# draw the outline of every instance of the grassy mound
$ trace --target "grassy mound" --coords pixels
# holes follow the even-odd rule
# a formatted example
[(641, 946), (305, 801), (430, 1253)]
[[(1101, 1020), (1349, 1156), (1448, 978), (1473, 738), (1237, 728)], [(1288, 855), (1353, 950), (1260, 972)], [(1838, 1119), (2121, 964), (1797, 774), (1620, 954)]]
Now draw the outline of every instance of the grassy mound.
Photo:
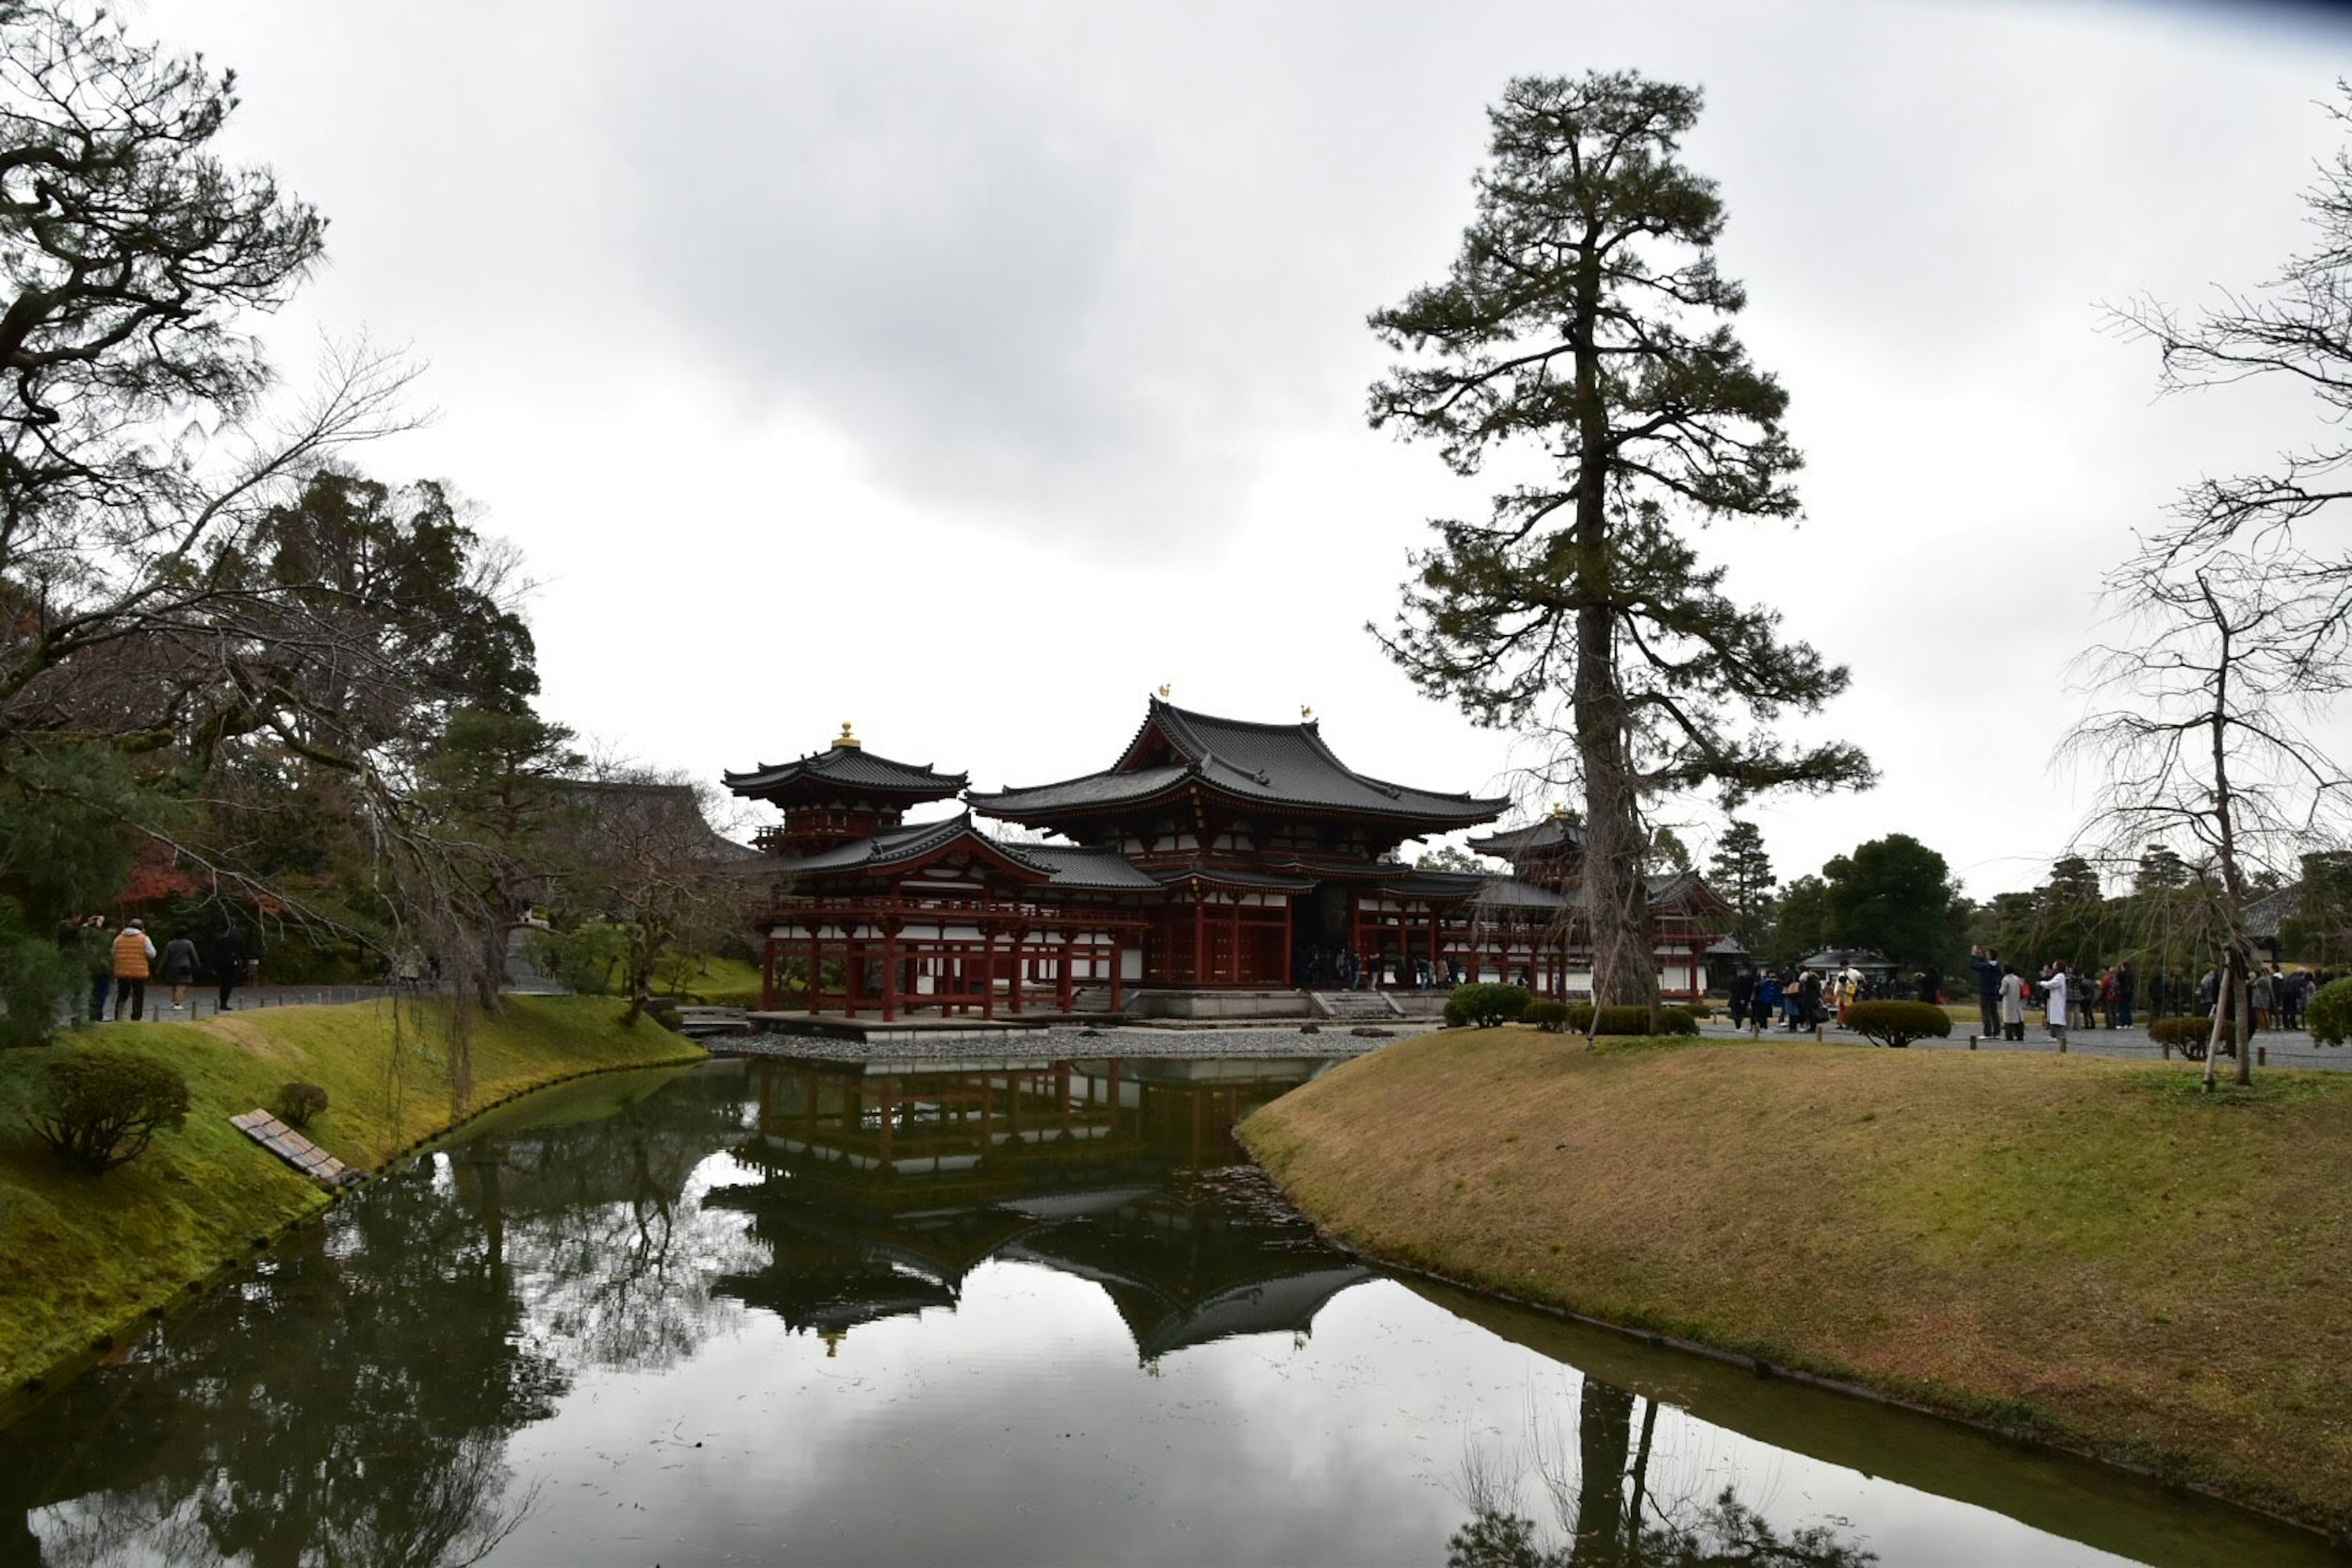
[(2127, 1462), (2340, 1531), (2352, 1526), (2352, 1320), (2340, 1302), (2352, 1241), (2352, 1077), (2272, 1073), (2251, 1091), (2202, 1096), (2192, 1073), (2075, 1057), (1863, 1051), (1806, 1043), (1650, 1045), (1591, 1050), (1530, 1029), (1429, 1035), (1347, 1064), (1260, 1111), (1241, 1129), (1246, 1144), (1312, 1216), (1363, 1251), (1470, 1283), (1819, 1373)]
[[(331, 1103), (308, 1135), (348, 1163), (368, 1170), (466, 1114), (452, 1104), (448, 1056), (432, 1018), (380, 1003), (250, 1011), (201, 1023), (114, 1024), (79, 1032), (59, 1047), (0, 1053), (0, 1397), (122, 1329), (297, 1219), (328, 1205), (324, 1193), (226, 1124), (228, 1115), (275, 1104), (281, 1085), (298, 1079), (324, 1087)], [(186, 1075), (194, 1101), (185, 1129), (163, 1134), (140, 1161), (96, 1180), (68, 1172), (23, 1129), (21, 1110), (48, 1058), (85, 1042), (168, 1061)], [(471, 1043), (473, 1089), (466, 1110), (478, 1110), (527, 1089), (585, 1072), (701, 1058), (701, 1051), (648, 1020), (625, 1031), (610, 999), (509, 997), (499, 1017), (477, 1019)]]

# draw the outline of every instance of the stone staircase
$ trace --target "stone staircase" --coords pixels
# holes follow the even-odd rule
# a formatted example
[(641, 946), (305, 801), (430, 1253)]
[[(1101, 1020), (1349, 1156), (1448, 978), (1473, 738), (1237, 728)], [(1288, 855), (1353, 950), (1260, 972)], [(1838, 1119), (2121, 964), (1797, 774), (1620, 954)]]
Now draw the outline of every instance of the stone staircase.
[(1403, 1014), (1386, 992), (1369, 990), (1310, 993), (1317, 1012), (1324, 1018), (1338, 1021), (1357, 1022), (1392, 1021)]
[(1114, 1012), (1111, 986), (1106, 984), (1074, 986), (1070, 1011), (1078, 1014), (1108, 1014)]

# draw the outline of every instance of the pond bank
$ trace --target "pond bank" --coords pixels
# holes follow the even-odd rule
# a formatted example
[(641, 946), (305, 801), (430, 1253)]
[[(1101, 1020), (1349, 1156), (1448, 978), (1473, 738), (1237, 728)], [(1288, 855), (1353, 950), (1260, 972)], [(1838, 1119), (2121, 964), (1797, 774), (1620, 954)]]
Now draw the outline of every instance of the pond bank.
[[(0, 1054), (0, 1423), (14, 1417), (59, 1369), (108, 1348), (131, 1328), (334, 1200), (227, 1124), (229, 1115), (274, 1104), (281, 1084), (303, 1080), (327, 1089), (331, 1108), (309, 1129), (310, 1137), (350, 1166), (371, 1173), (418, 1143), (521, 1093), (583, 1074), (703, 1060), (703, 1051), (646, 1019), (625, 1030), (612, 999), (509, 996), (499, 1016), (475, 1018), (470, 1039), (473, 1089), (462, 1110), (452, 1104), (449, 1055), (436, 1003), (397, 1009), (390, 1001), (243, 1012), (198, 1023), (110, 1024), (71, 1033), (54, 1047)], [(188, 1077), (193, 1105), (184, 1129), (162, 1134), (143, 1157), (97, 1180), (67, 1172), (24, 1128), (22, 1111), (47, 1060), (80, 1046), (102, 1046), (171, 1062)]]
[(1512, 1297), (1810, 1373), (2119, 1462), (2338, 1534), (2352, 1527), (2352, 1328), (2340, 1310), (2343, 1258), (2352, 1254), (2352, 1084), (2334, 1075), (2271, 1075), (2250, 1097), (2198, 1095), (2192, 1073), (2079, 1058), (1908, 1052), (1779, 1042), (1603, 1047), (1518, 1028), (1428, 1035), (1335, 1069), (1245, 1121), (1242, 1139), (1297, 1203), (1335, 1237), (1374, 1257)]

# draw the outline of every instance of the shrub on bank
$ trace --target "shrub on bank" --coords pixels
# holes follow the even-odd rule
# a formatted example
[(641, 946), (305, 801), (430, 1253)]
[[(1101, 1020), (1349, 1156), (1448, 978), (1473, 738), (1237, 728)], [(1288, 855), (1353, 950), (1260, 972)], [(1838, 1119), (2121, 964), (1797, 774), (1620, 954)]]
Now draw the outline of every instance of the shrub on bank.
[(68, 1164), (95, 1175), (135, 1159), (147, 1149), (157, 1131), (184, 1126), (191, 1095), (184, 1077), (170, 1065), (115, 1051), (92, 1049), (73, 1052), (47, 1065), (37, 1098), (26, 1115), (28, 1128)]
[(1520, 1022), (1551, 1033), (1563, 1032), (1570, 1014), (1569, 1005), (1563, 1002), (1538, 999), (1530, 1001), (1520, 1015)]
[(2305, 1025), (2319, 1043), (2330, 1046), (2340, 1046), (2352, 1037), (2352, 977), (2346, 977), (2319, 987), (2309, 999), (2305, 1016)]
[(1520, 1019), (1530, 1003), (1529, 992), (1520, 985), (1492, 983), (1481, 983), (1456, 986), (1449, 997), (1444, 1011), (1444, 1021), (1451, 1026), (1489, 1027)]
[(2210, 1038), (2210, 1019), (2193, 1016), (2174, 1016), (2157, 1019), (2149, 1025), (2149, 1036), (2154, 1042), (2177, 1047), (2204, 1044)]
[(1918, 1038), (1948, 1037), (1952, 1029), (1952, 1016), (1940, 1006), (1918, 1001), (1882, 1000), (1857, 1002), (1848, 1009), (1847, 1026), (1879, 1047), (1906, 1047)]
[(1600, 1007), (1597, 1016), (1592, 1004), (1577, 1004), (1567, 1009), (1567, 1027), (1570, 1032), (1610, 1037), (1695, 1036), (1698, 1033), (1697, 1017), (1689, 1008), (1672, 1006), (1659, 1009), (1654, 1029), (1650, 1010), (1643, 1006), (1612, 1005)]
[(303, 1082), (289, 1082), (281, 1087), (277, 1099), (276, 1111), (278, 1118), (291, 1127), (305, 1130), (317, 1116), (326, 1113), (329, 1104), (328, 1091), (320, 1086)]

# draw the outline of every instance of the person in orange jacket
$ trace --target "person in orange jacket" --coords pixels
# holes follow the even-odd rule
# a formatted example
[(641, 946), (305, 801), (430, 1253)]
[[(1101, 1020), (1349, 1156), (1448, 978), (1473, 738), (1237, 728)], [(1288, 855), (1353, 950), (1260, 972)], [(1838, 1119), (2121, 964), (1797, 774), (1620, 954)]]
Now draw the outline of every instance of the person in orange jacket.
[(121, 1021), (125, 1001), (129, 1001), (131, 1021), (142, 1019), (145, 984), (158, 952), (152, 940), (143, 932), (140, 921), (131, 920), (113, 942), (113, 973), (115, 982), (114, 1021)]

